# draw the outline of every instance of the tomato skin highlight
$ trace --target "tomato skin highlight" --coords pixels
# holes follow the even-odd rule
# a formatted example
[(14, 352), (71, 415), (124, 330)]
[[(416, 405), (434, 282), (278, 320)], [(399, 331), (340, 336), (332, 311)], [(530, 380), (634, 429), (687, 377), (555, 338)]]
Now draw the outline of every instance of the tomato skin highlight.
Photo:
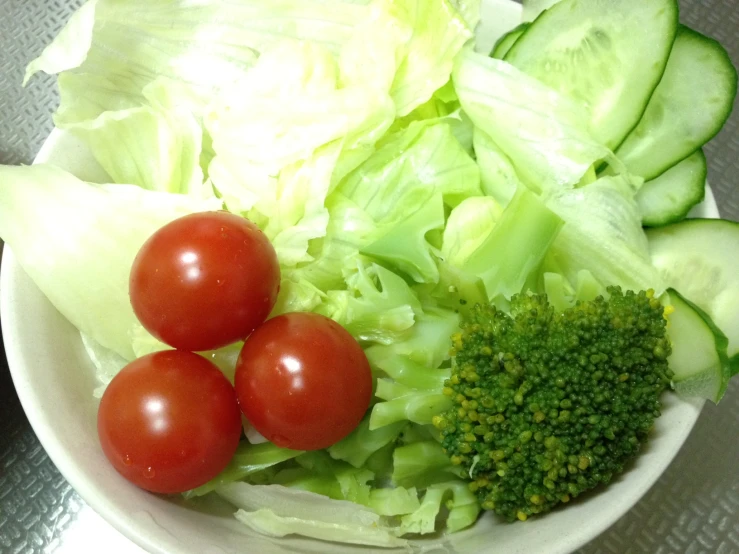
[(141, 248), (133, 263), (129, 281), (129, 291), (132, 307), (141, 324), (154, 336), (174, 348), (193, 351), (213, 350), (243, 339), (267, 318), (275, 303), (279, 289), (280, 271), (276, 253), (266, 236), (256, 225), (242, 217), (225, 212), (203, 212), (187, 215), (171, 222), (154, 233)]
[(190, 352), (172, 350), (154, 353), (135, 360), (117, 374), (106, 389), (101, 400), (97, 420), (98, 434), (103, 451), (114, 468), (129, 481), (143, 489), (158, 493), (180, 493), (204, 484), (223, 470), (232, 458), (240, 440), (242, 428), (241, 415), (233, 387), (217, 367), (205, 358)]
[(252, 425), (264, 436), (278, 446), (299, 450), (314, 450), (328, 447), (345, 437), (358, 425), (369, 406), (372, 393), (372, 377), (369, 363), (361, 347), (345, 329), (331, 319), (312, 313), (287, 313), (268, 320), (247, 339), (236, 364), (235, 387), (242, 411)]

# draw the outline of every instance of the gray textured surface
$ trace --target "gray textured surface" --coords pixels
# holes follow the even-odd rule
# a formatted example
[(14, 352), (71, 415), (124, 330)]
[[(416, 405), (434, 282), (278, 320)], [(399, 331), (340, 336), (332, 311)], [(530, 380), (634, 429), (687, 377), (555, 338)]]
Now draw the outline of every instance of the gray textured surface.
[[(720, 554), (739, 553), (739, 440), (739, 381), (735, 380), (720, 406), (708, 405), (682, 451), (659, 481), (633, 509), (604, 534), (581, 550), (582, 554), (611, 553), (715, 553)], [(99, 552), (103, 544), (106, 552), (127, 554), (141, 551), (102, 521), (69, 486), (48, 458), (29, 425), (15, 394), (2, 354), (0, 369), (0, 553), (68, 553)], [(52, 77), (36, 77), (25, 90), (19, 87), (25, 65), (55, 34), (80, 1), (0, 0), (0, 164), (30, 163), (52, 127), (51, 116), (57, 100)], [(739, 109), (722, 132), (707, 148), (711, 180), (723, 216), (739, 221)], [(735, 64), (739, 65), (739, 5), (736, 0), (682, 1), (682, 21), (718, 39), (729, 49)]]

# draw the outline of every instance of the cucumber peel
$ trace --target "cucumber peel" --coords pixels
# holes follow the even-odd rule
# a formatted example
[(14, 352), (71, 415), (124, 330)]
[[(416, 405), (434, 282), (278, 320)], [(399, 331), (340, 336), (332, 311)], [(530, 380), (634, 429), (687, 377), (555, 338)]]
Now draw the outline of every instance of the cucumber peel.
[(530, 25), (530, 23), (524, 22), (519, 25), (504, 35), (497, 41), (490, 54), (490, 57), (497, 59), (504, 59), (506, 54)]
[(668, 359), (669, 365), (674, 374), (672, 383), (674, 389), (680, 396), (705, 398), (717, 404), (726, 392), (732, 373), (727, 353), (728, 341), (727, 337), (715, 324), (708, 314), (674, 289), (667, 289), (668, 303), (674, 309), (668, 317), (668, 333), (674, 349)]
[(728, 352), (729, 358), (739, 359), (739, 223), (720, 219), (688, 219), (678, 223), (646, 230), (650, 255), (653, 264), (667, 285), (678, 290), (708, 314), (729, 340)]
[(649, 227), (655, 227), (677, 222), (685, 218), (692, 208), (703, 200), (705, 196), (705, 186), (707, 174), (707, 164), (704, 152), (700, 149), (692, 155), (677, 164), (658, 177), (643, 184), (637, 193), (635, 199), (639, 207), (642, 217), (642, 225)]
[(514, 44), (505, 56), (506, 61), (566, 96), (589, 107), (591, 131), (594, 139), (614, 150), (639, 122), (664, 72), (677, 31), (678, 23), (678, 6), (676, 0), (561, 0), (539, 15)]
[(728, 54), (721, 44), (684, 26), (680, 26), (663, 76), (647, 105), (641, 120), (616, 151), (616, 155), (626, 166), (629, 171), (648, 180), (653, 179), (694, 152), (718, 133), (730, 115), (737, 92), (737, 73)]

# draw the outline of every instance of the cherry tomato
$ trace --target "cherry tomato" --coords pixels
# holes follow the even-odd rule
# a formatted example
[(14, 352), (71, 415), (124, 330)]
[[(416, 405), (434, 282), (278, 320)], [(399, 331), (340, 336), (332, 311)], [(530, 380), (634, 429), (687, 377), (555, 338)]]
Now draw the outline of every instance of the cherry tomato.
[(163, 351), (144, 356), (127, 365), (109, 384), (102, 398), (98, 413), (98, 434), (104, 453), (117, 471), (132, 483), (146, 490), (161, 493), (178, 493), (200, 486), (214, 477), (224, 469), (235, 453), (242, 430), (241, 415), (233, 387), (215, 365), (197, 354), (183, 351)]
[(276, 445), (299, 450), (313, 450), (328, 447), (346, 436), (358, 425), (369, 406), (372, 393), (372, 380), (370, 367), (362, 348), (346, 330), (333, 320), (314, 313), (289, 313), (272, 318), (256, 329), (246, 342), (236, 363), (235, 386), (241, 409), (254, 428)]
[(130, 276), (129, 291), (133, 309), (143, 326), (158, 339), (175, 348), (193, 351), (212, 350), (243, 339), (267, 318), (276, 301), (279, 288), (280, 272), (276, 254), (270, 242), (258, 227), (244, 218), (225, 212), (205, 212), (185, 216), (166, 225), (153, 234), (143, 246), (135, 259)]

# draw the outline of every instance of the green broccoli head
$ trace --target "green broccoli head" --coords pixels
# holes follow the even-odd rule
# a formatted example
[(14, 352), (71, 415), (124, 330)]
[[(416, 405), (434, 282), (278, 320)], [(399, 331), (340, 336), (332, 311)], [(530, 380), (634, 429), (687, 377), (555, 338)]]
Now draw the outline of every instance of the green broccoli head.
[(444, 393), (454, 401), (454, 406), (434, 419), (434, 425), (441, 431), (443, 447), (454, 463), (464, 468), (483, 507), (511, 520), (545, 512), (600, 484), (608, 483), (638, 451), (660, 413), (660, 395), (672, 380), (667, 360), (670, 350), (663, 307), (650, 292), (625, 292), (616, 287), (608, 289), (609, 300), (599, 297), (561, 312), (552, 309), (544, 295), (514, 295), (508, 315), (491, 306), (476, 306), (462, 323), (461, 332), (453, 337), (454, 362), (451, 377), (445, 384)]

